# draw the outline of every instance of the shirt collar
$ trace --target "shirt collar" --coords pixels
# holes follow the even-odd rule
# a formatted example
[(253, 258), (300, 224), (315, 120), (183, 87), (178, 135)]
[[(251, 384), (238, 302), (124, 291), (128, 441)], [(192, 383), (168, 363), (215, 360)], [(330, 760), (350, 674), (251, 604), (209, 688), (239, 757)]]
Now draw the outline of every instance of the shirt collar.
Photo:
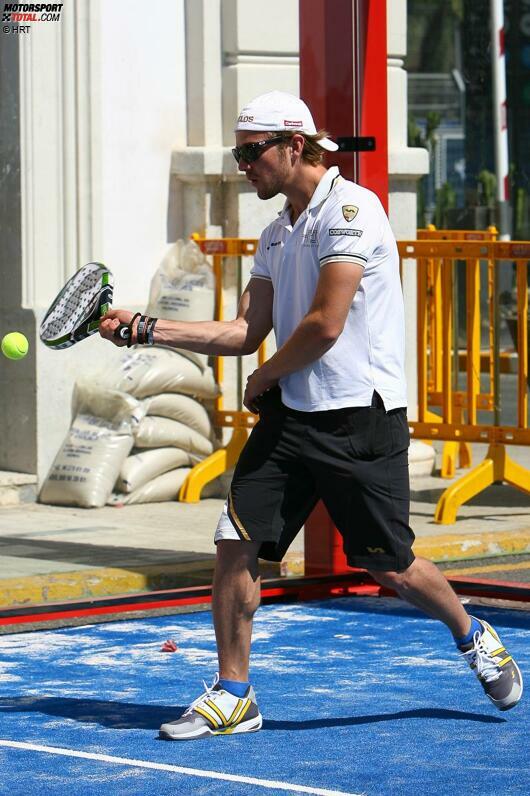
[(309, 210), (317, 206), (325, 199), (332, 189), (334, 181), (339, 175), (339, 171), (338, 167), (334, 166), (328, 169), (323, 176), (317, 186), (312, 196), (307, 209)]
[[(335, 179), (340, 176), (338, 167), (334, 166), (328, 169), (322, 177), (317, 186), (306, 209), (307, 211), (317, 206), (323, 202), (332, 189)], [(277, 221), (287, 227), (291, 226), (290, 211), (290, 205), (287, 199), (282, 209), (278, 214)]]

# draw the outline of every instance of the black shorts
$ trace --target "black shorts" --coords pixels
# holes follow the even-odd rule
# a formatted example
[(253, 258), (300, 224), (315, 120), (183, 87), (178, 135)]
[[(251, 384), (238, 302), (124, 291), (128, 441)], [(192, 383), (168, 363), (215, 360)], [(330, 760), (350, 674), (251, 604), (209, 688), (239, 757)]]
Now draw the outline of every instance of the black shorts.
[(411, 548), (415, 537), (409, 525), (409, 492), (408, 450), (410, 438), (405, 409), (397, 409), (387, 412), (376, 392), (371, 407), (357, 407), (315, 412), (303, 412), (290, 409), (282, 404), (280, 388), (274, 388), (259, 399), (260, 415), (236, 466), (227, 503), (228, 518), (241, 539), (261, 542), (259, 557), (267, 560), (280, 561), (319, 499), (323, 501), (343, 540), (344, 551), (349, 565), (377, 570), (403, 571), (415, 560)]

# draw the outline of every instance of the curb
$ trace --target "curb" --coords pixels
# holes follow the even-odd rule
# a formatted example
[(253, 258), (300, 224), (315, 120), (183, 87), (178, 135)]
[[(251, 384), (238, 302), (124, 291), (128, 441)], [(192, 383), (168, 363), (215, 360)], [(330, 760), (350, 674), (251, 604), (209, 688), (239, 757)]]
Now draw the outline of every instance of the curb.
[(432, 536), (417, 537), (412, 549), (416, 555), (428, 558), (436, 563), (465, 560), (489, 558), (499, 556), (524, 554), (530, 552), (530, 530), (526, 531), (503, 531), (478, 533), (465, 536), (457, 534), (443, 534)]
[[(88, 568), (77, 571), (0, 579), (0, 606), (5, 608), (102, 597), (145, 592), (211, 583), (214, 563), (214, 557), (185, 563), (139, 567), (132, 570), (117, 568)], [(413, 546), (415, 554), (429, 559), (436, 563), (483, 559), (500, 556), (530, 554), (530, 530), (524, 531), (503, 531), (472, 534), (465, 537), (457, 534), (444, 534), (418, 537)], [(302, 554), (294, 552), (287, 555), (280, 567), (281, 576), (303, 575), (303, 561)]]
[(201, 585), (211, 582), (214, 563), (214, 558), (207, 560), (199, 560), (184, 564), (139, 566), (132, 570), (117, 568), (87, 568), (79, 571), (63, 572), (21, 577), (0, 579), (0, 605), (5, 608), (82, 599), (87, 599), (131, 593), (147, 592), (189, 586)]

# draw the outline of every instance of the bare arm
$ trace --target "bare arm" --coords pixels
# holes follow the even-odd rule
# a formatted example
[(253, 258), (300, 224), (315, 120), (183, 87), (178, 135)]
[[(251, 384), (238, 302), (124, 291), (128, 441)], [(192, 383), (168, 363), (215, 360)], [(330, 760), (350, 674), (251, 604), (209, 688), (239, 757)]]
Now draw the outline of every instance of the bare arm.
[[(189, 350), (210, 355), (242, 355), (254, 352), (272, 329), (273, 286), (270, 280), (251, 278), (240, 299), (236, 319), (229, 321), (208, 321), (186, 322), (165, 320), (161, 319), (157, 321), (154, 336), (155, 343)], [(113, 336), (114, 331), (120, 323), (130, 323), (132, 313), (122, 310), (111, 310), (100, 321), (100, 336), (120, 344)], [(136, 323), (133, 338), (133, 344), (136, 340)]]
[(332, 347), (343, 330), (347, 316), (364, 271), (363, 267), (349, 262), (331, 262), (322, 267), (314, 298), (311, 307), (284, 345), (260, 368), (249, 377), (244, 403), (251, 411), (255, 411), (254, 399), (270, 387), (277, 383), (279, 379), (291, 373), (302, 369), (312, 362), (318, 359)]

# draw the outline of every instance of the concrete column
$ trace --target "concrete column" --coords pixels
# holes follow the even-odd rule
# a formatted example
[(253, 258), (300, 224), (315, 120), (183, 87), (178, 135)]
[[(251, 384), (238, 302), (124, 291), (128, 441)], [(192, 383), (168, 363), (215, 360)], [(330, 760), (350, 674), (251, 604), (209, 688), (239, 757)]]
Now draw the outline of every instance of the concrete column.
[(21, 94), (19, 84), (19, 45), (22, 37), (4, 35), (0, 49), (0, 223), (2, 233), (2, 245), (0, 249), (0, 337), (11, 331), (20, 331), (26, 335), (30, 343), (30, 352), (26, 358), (18, 362), (10, 361), (1, 356), (0, 363), (0, 404), (3, 408), (0, 418), (0, 469), (34, 473), (34, 458), (32, 454), (36, 437), (36, 419), (33, 412), (35, 387), (34, 371), (35, 367), (34, 356), (35, 327), (33, 313), (23, 308), (23, 294), (21, 192), (21, 149), (19, 135), (21, 108)]
[(270, 0), (258, 27), (246, 1), (238, 0), (186, 0), (186, 50), (188, 105), (188, 146), (175, 149), (172, 157), (169, 220), (169, 240), (186, 237), (193, 232), (214, 236), (218, 235), (248, 237), (257, 236), (283, 204), (281, 197), (263, 203), (248, 187), (243, 176), (239, 175), (230, 150), (233, 145), (233, 129), (239, 110), (245, 102), (262, 92), (280, 88), (298, 95), (298, 0)]
[[(80, 0), (63, 15), (62, 24), (41, 26), (32, 35), (18, 38), (20, 52), (9, 52), (10, 64), (4, 63), (2, 73), (10, 77), (13, 119), (18, 118), (18, 130), (13, 130), (10, 140), (17, 143), (18, 153), (12, 152), (12, 175), (17, 178), (8, 192), (15, 200), (9, 214), (13, 252), (2, 263), (2, 283), (8, 289), (2, 292), (2, 331), (21, 330), (30, 340), (30, 354), (21, 362), (4, 362), (0, 390), (0, 402), (11, 410), (0, 417), (0, 469), (45, 474), (63, 438), (70, 416), (71, 385), (79, 364), (78, 356), (69, 352), (51, 352), (38, 342), (38, 328), (46, 307), (65, 281), (92, 253), (95, 248), (98, 224), (93, 202), (94, 150), (97, 140), (93, 127), (92, 106), (93, 98), (92, 67), (96, 63), (90, 56), (90, 38), (93, 32), (88, 22), (88, 0)], [(84, 351), (85, 362), (90, 361), (90, 348)], [(6, 46), (16, 37), (6, 37)], [(16, 170), (15, 153), (21, 168)]]
[[(407, 75), (403, 68), (403, 58), (406, 53), (406, 0), (388, 0), (387, 8), (388, 86), (388, 112), (389, 126), (388, 130), (389, 160), (389, 217), (397, 239), (416, 239), (416, 181), (429, 170), (427, 150), (407, 147), (407, 117), (408, 113), (407, 90)], [(407, 320), (406, 337), (409, 414), (411, 419), (417, 418), (416, 295), (416, 270), (414, 261), (407, 261), (404, 265), (403, 286)]]
[[(407, 75), (403, 67), (403, 58), (406, 54), (407, 9), (405, 0), (387, 0), (388, 105), (389, 191), (389, 218), (397, 240), (416, 239), (417, 180), (429, 171), (428, 152), (424, 149), (407, 147), (407, 120), (408, 114)], [(415, 260), (404, 261), (403, 282), (406, 322), (406, 373), (408, 389), (408, 415), (411, 420), (417, 419), (417, 273)], [(409, 456), (411, 475), (429, 474), (434, 464), (434, 449), (418, 441), (412, 441)]]

